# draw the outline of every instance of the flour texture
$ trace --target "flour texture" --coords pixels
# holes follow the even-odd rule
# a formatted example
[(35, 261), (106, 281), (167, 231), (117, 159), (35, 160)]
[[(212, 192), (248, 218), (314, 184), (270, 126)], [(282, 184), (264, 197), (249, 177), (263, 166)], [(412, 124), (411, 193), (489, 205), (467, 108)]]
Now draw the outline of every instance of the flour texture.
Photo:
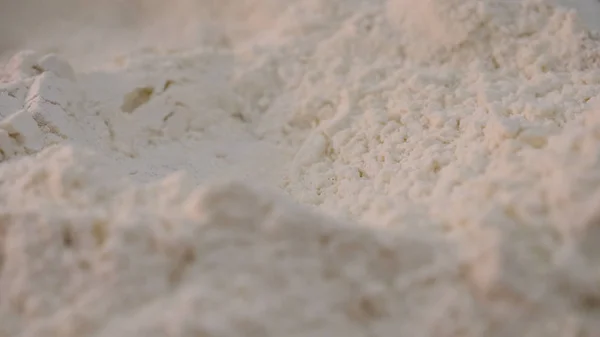
[(84, 54), (90, 35), (66, 35), (58, 30), (12, 54), (0, 71), (0, 337), (295, 336), (422, 336), (426, 337), (597, 336), (600, 328), (600, 34), (584, 19), (600, 7), (587, 1), (588, 15), (549, 0), (296, 0), (177, 0), (170, 7), (154, 2), (106, 3), (111, 12), (144, 13), (149, 17), (115, 28), (115, 40), (106, 41), (103, 56)]

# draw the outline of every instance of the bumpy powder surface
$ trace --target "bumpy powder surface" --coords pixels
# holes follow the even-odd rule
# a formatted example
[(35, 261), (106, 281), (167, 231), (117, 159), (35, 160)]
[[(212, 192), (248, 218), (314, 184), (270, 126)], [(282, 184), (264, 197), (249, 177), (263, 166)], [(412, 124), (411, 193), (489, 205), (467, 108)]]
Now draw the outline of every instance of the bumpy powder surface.
[[(81, 31), (53, 47), (63, 30), (71, 33), (78, 22), (66, 22), (45, 39), (35, 39), (7, 60), (0, 74), (0, 337), (291, 336), (422, 336), (427, 337), (598, 336), (600, 327), (600, 35), (581, 19), (600, 9), (591, 5), (584, 16), (548, 1), (456, 0), (262, 0), (234, 1), (114, 2), (98, 15), (113, 18), (96, 27), (99, 36), (114, 34), (101, 51), (89, 48), (93, 33)], [(7, 51), (21, 35), (0, 43)]]

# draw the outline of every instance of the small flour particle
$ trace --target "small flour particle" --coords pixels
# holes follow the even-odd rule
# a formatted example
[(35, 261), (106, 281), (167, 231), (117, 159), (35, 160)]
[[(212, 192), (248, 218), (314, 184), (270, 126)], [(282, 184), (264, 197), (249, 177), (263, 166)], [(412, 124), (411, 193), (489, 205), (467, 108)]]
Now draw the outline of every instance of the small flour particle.
[(37, 65), (41, 70), (53, 72), (55, 74), (59, 77), (71, 80), (75, 80), (75, 74), (73, 69), (69, 63), (65, 60), (54, 54), (47, 54), (37, 61)]

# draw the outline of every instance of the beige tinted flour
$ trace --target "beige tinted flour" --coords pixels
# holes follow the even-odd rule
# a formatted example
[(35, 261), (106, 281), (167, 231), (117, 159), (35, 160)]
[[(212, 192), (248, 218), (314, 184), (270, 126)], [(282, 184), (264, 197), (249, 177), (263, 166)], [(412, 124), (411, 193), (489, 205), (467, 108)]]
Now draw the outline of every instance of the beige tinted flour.
[[(84, 32), (67, 39), (60, 29), (22, 44), (38, 50), (14, 53), (0, 75), (0, 337), (169, 336), (466, 336), (598, 336), (600, 322), (600, 36), (575, 12), (543, 0), (512, 1), (494, 0), (354, 0), (240, 1), (178, 0), (171, 7), (153, 3), (107, 2), (105, 14), (122, 12), (114, 39), (85, 53), (94, 36)], [(127, 22), (130, 11), (148, 16)], [(101, 36), (111, 25), (106, 21), (98, 31)], [(148, 41), (156, 47), (137, 49)]]

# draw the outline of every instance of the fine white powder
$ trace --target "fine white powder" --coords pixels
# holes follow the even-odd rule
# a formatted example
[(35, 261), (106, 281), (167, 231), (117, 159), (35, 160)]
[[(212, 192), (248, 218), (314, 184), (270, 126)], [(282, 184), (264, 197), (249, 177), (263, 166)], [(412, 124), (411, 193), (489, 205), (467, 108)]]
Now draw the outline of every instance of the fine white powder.
[[(195, 32), (191, 47), (172, 46), (134, 51), (110, 40), (123, 55), (91, 67), (80, 35), (62, 49), (74, 62), (52, 52), (20, 51), (9, 59), (0, 73), (0, 337), (293, 336), (422, 336), (427, 337), (598, 336), (600, 328), (600, 38), (576, 13), (544, 0), (296, 0), (199, 1), (179, 0), (172, 5), (186, 32)], [(133, 43), (136, 33), (160, 34), (158, 27), (176, 27), (177, 18), (156, 23), (142, 22), (122, 36)], [(129, 9), (155, 14), (169, 11), (157, 2), (131, 2)], [(199, 23), (191, 24), (192, 9), (208, 8)]]

